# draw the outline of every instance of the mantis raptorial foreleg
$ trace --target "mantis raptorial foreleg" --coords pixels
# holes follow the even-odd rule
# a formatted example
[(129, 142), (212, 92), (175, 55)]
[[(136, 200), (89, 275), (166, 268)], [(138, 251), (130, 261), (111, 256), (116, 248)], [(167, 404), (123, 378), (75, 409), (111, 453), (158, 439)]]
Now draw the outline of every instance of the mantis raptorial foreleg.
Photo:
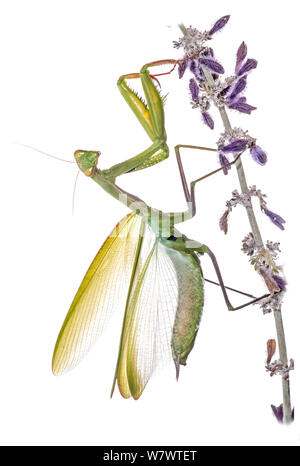
[[(159, 66), (166, 64), (172, 64), (176, 65), (177, 61), (172, 59), (151, 62), (143, 66), (140, 72), (127, 74), (120, 77), (117, 84), (120, 91), (125, 100), (133, 112), (152, 141), (152, 145), (147, 149), (141, 153), (121, 163), (117, 164), (106, 170), (102, 171), (103, 176), (108, 179), (113, 181), (119, 176), (123, 174), (147, 168), (164, 160), (169, 156), (169, 149), (166, 143), (166, 134), (164, 124), (164, 119), (163, 100), (158, 90), (153, 82), (155, 75), (150, 75), (149, 70), (150, 67)], [(126, 81), (132, 79), (137, 79), (138, 77), (141, 81), (145, 95), (146, 103), (128, 86)], [(164, 75), (169, 73), (160, 73)]]

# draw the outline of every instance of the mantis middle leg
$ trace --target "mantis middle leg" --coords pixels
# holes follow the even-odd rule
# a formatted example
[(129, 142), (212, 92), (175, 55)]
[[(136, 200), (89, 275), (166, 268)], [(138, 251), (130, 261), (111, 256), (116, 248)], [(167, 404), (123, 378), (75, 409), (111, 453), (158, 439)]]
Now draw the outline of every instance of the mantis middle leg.
[(186, 201), (188, 204), (190, 215), (191, 217), (195, 216), (196, 212), (195, 189), (196, 184), (212, 175), (213, 175), (227, 168), (236, 163), (242, 154), (242, 153), (238, 154), (232, 162), (230, 162), (223, 167), (219, 168), (208, 173), (197, 179), (190, 182), (190, 189), (189, 189), (185, 174), (183, 167), (180, 151), (180, 148), (187, 148), (200, 150), (207, 151), (217, 152), (217, 149), (199, 146), (189, 145), (176, 145), (175, 148), (176, 158), (178, 166), (182, 184), (185, 197)]
[(182, 147), (201, 150), (217, 152), (216, 149), (206, 147), (190, 145), (176, 145), (175, 148), (176, 158), (178, 166), (185, 198), (188, 206), (188, 210), (183, 212), (174, 212), (169, 214), (172, 216), (174, 224), (181, 223), (195, 216), (196, 212), (195, 189), (196, 184), (212, 175), (213, 175), (227, 168), (236, 163), (242, 154), (243, 153), (238, 154), (232, 162), (230, 162), (224, 166), (206, 174), (199, 178), (190, 182), (190, 189), (188, 185), (183, 167), (180, 153), (179, 149)]
[[(174, 214), (175, 224), (178, 219), (178, 223), (186, 220), (192, 217), (196, 214), (195, 189), (195, 185), (199, 182), (223, 170), (224, 166), (206, 174), (190, 183), (190, 189), (189, 189), (182, 163), (180, 152), (180, 147), (201, 150), (212, 151), (216, 152), (216, 149), (206, 147), (189, 145), (175, 145), (175, 151), (178, 165), (184, 193), (189, 208), (189, 212), (183, 212)], [(230, 302), (226, 289), (230, 289), (229, 287), (225, 286), (217, 260), (212, 251), (205, 245), (201, 245), (198, 249), (198, 254), (208, 254), (212, 262), (218, 279), (218, 283), (208, 280), (207, 281), (220, 286), (222, 291), (225, 302), (229, 311), (233, 311), (241, 309), (255, 303), (264, 298), (271, 295), (267, 294), (257, 298), (247, 293), (238, 290), (232, 289), (231, 290), (249, 297), (253, 298), (252, 300), (239, 306), (235, 307)], [(236, 163), (242, 154), (240, 152), (233, 161), (225, 165), (226, 168)]]

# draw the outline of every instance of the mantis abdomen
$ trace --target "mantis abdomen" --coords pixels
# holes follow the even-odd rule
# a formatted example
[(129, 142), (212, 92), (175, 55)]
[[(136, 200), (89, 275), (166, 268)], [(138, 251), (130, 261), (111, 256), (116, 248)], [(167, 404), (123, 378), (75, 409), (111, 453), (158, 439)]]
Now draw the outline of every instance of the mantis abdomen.
[(200, 266), (197, 259), (194, 254), (168, 249), (168, 254), (172, 261), (176, 270), (178, 285), (178, 305), (174, 324), (171, 344), (173, 356), (177, 371), (179, 375), (179, 365), (185, 365), (187, 358), (193, 347), (201, 318), (204, 301), (203, 279)]

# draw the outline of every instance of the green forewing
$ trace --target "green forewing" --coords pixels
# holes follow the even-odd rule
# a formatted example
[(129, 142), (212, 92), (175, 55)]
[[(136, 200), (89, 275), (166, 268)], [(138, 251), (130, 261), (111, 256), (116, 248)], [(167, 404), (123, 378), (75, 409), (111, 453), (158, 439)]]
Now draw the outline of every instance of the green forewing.
[(102, 246), (88, 270), (75, 296), (57, 339), (52, 362), (53, 374), (58, 375), (76, 366), (89, 350), (106, 325), (115, 308), (126, 299), (140, 229), (141, 217), (134, 214), (129, 214), (118, 224)]

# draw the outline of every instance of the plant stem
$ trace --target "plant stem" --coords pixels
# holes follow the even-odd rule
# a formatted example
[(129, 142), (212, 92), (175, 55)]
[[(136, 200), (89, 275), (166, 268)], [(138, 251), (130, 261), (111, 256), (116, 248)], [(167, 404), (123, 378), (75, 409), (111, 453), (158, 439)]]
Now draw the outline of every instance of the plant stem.
[[(246, 207), (248, 218), (250, 223), (254, 238), (258, 248), (263, 248), (264, 246), (260, 231), (253, 210), (251, 198), (250, 199), (250, 205)], [(240, 157), (236, 163), (236, 167), (241, 188), (243, 193), (248, 193), (249, 191), (244, 170), (241, 159)], [(219, 110), (224, 126), (226, 132), (230, 132), (232, 128), (231, 127), (230, 122), (228, 116), (224, 107), (220, 107)], [(214, 84), (214, 81), (209, 70), (203, 67), (204, 73), (209, 84), (212, 85)], [(210, 80), (211, 77), (212, 83)]]
[[(280, 360), (286, 366), (288, 366), (286, 343), (281, 309), (273, 312), (276, 328)], [(292, 422), (292, 415), (290, 395), (290, 387), (289, 378), (282, 377), (283, 403), (284, 419), (284, 423), (288, 424)], [(246, 208), (247, 213), (252, 232), (256, 243), (259, 248), (264, 248), (264, 244), (262, 238), (254, 212), (250, 197), (250, 204)], [(240, 157), (236, 164), (237, 172), (242, 192), (248, 194), (249, 191), (241, 158)], [(225, 108), (224, 106), (222, 107), (218, 107), (223, 123), (226, 132), (230, 132), (232, 128)], [(215, 85), (214, 80), (210, 71), (204, 65), (202, 68), (208, 83), (212, 89)], [(186, 33), (186, 29), (183, 24), (179, 26), (184, 35)]]

